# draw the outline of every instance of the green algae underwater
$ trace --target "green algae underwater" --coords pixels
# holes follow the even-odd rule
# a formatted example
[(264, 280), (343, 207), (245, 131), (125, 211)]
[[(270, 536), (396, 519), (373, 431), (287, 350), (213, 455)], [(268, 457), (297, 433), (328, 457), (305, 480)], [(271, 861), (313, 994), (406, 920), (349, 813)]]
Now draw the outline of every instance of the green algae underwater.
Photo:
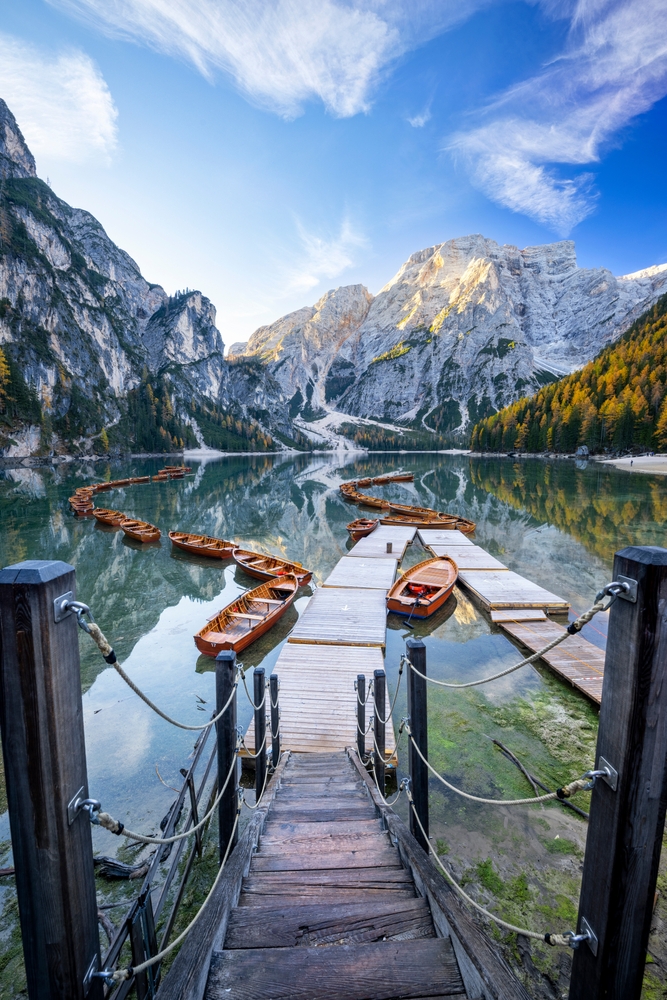
[[(66, 500), (76, 486), (101, 480), (154, 474), (163, 463), (156, 459), (111, 463), (74, 462), (55, 467), (5, 469), (0, 475), (0, 566), (34, 558), (61, 559), (76, 566), (78, 596), (88, 604), (134, 679), (168, 712), (199, 723), (215, 702), (213, 664), (197, 654), (191, 635), (217, 610), (253, 584), (234, 564), (193, 557), (172, 549), (166, 533), (175, 528), (235, 539), (239, 544), (295, 560), (312, 569), (318, 586), (349, 548), (345, 524), (358, 515), (337, 490), (340, 481), (399, 470), (414, 472), (415, 481), (382, 488), (382, 496), (461, 514), (478, 522), (475, 541), (513, 570), (567, 599), (577, 614), (589, 607), (598, 589), (610, 579), (614, 551), (629, 543), (667, 545), (667, 479), (636, 475), (591, 462), (496, 459), (461, 455), (340, 453), (335, 455), (241, 456), (192, 463), (194, 473), (183, 480), (135, 486), (104, 495), (104, 503), (157, 524), (164, 534), (160, 543), (144, 547), (130, 542), (118, 531), (70, 514)], [(545, 667), (528, 666), (490, 685), (460, 692), (429, 688), (429, 760), (449, 781), (471, 793), (497, 799), (531, 796), (534, 790), (493, 741), (506, 745), (537, 778), (552, 789), (578, 776), (594, 762), (598, 710)], [(509, 809), (475, 804), (449, 793), (433, 778), (430, 788), (431, 834), (443, 861), (476, 900), (506, 920), (537, 931), (560, 931), (574, 927), (586, 834), (586, 820), (557, 804)], [(173, 800), (194, 740), (153, 716), (104, 662), (83, 633), (80, 642), (89, 785), (106, 809), (135, 829), (154, 833)], [(439, 613), (409, 630), (398, 616), (388, 617), (386, 661), (390, 697), (395, 695), (405, 638), (412, 633), (425, 640), (429, 676), (458, 683), (497, 672), (522, 658), (518, 649), (459, 587)], [(531, 994), (547, 1000), (567, 995), (571, 955), (483, 923)], [(0, 880), (0, 999), (26, 996), (13, 878)], [(667, 996), (667, 864), (663, 863), (643, 995), (648, 998)], [(312, 591), (306, 587), (284, 620), (243, 654), (245, 665), (270, 670)], [(212, 879), (215, 866), (215, 830), (212, 825), (203, 858), (196, 864), (175, 929), (180, 931), (193, 916)], [(137, 883), (97, 880), (98, 898), (116, 924)], [(135, 864), (148, 856), (95, 828), (94, 852)], [(0, 867), (12, 863), (3, 774), (0, 783)], [(605, 646), (606, 618), (599, 615), (584, 632), (589, 641)], [(429, 556), (416, 541), (406, 552), (406, 566)], [(395, 721), (406, 712), (405, 677), (398, 688)], [(250, 706), (239, 698), (239, 724), (250, 722)], [(404, 735), (399, 749), (399, 781), (407, 762)], [(394, 808), (407, 819), (404, 796)], [(586, 792), (575, 803), (587, 809)]]

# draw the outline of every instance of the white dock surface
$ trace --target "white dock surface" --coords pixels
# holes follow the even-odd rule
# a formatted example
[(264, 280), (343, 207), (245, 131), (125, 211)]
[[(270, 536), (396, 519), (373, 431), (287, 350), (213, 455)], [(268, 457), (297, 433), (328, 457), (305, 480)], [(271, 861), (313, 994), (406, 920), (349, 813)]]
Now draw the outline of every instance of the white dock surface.
[(395, 557), (387, 556), (380, 558), (353, 558), (351, 554), (341, 559), (323, 584), (325, 588), (339, 587), (350, 588), (358, 588), (382, 590), (385, 594), (394, 582), (398, 561)]
[(356, 588), (321, 587), (317, 590), (302, 614), (289, 637), (288, 643), (330, 644), (352, 646), (371, 646), (384, 647), (386, 639), (386, 596), (384, 590)]
[[(356, 746), (356, 711), (357, 701), (354, 685), (358, 674), (364, 674), (368, 684), (375, 670), (384, 668), (384, 659), (380, 647), (345, 647), (286, 643), (273, 669), (280, 679), (279, 695), (281, 747), (295, 752), (316, 753), (342, 750), (349, 746)], [(393, 724), (386, 726), (386, 757), (393, 755), (395, 744)], [(245, 737), (246, 746), (253, 753), (255, 748), (253, 720)], [(373, 702), (371, 695), (366, 707), (367, 722), (372, 718)], [(370, 733), (367, 737), (367, 749), (373, 744)]]
[(438, 545), (434, 544), (428, 546), (435, 556), (445, 556), (454, 560), (460, 570), (487, 570), (506, 571), (507, 567), (480, 547), (473, 545), (468, 546), (462, 545)]
[(425, 547), (430, 547), (434, 544), (443, 545), (463, 545), (470, 546), (474, 544), (466, 535), (458, 530), (428, 529), (420, 528), (418, 532), (419, 539)]
[(387, 557), (387, 543), (391, 543), (392, 547), (391, 555), (401, 560), (408, 545), (413, 540), (416, 533), (416, 528), (408, 526), (394, 526), (380, 525), (371, 534), (360, 539), (349, 552), (349, 557), (360, 558), (380, 558)]
[(459, 573), (459, 582), (472, 592), (489, 611), (505, 608), (538, 608), (565, 612), (570, 609), (568, 602), (515, 573), (508, 570), (496, 571), (474, 570), (466, 570)]

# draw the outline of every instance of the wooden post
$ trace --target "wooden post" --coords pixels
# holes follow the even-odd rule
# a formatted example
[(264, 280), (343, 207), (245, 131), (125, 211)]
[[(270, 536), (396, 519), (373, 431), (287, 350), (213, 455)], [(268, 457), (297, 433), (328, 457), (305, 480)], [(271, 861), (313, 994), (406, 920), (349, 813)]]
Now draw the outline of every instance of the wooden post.
[(263, 667), (255, 667), (253, 675), (253, 699), (256, 707), (254, 711), (255, 747), (255, 754), (259, 754), (255, 760), (255, 782), (256, 802), (260, 799), (265, 785), (267, 765), (266, 738), (265, 671)]
[[(234, 831), (238, 805), (237, 707), (237, 699), (235, 693), (231, 703), (222, 718), (216, 723), (218, 767), (218, 788), (220, 789), (233, 765), (234, 771), (218, 807), (219, 829), (219, 855), (221, 863), (231, 839), (233, 849), (238, 839), (238, 829)], [(236, 653), (232, 650), (223, 650), (216, 656), (216, 716), (233, 694), (236, 675)]]
[(374, 673), (374, 737), (375, 743), (373, 756), (376, 778), (380, 792), (384, 797), (385, 779), (385, 727), (386, 677), (384, 669), (376, 669)]
[(101, 968), (90, 821), (88, 812), (75, 806), (76, 801), (89, 796), (83, 720), (77, 618), (59, 608), (65, 599), (75, 599), (75, 568), (63, 562), (31, 560), (4, 568), (0, 573), (0, 720), (20, 920), (29, 1000), (101, 1000), (104, 984), (92, 974)]
[[(406, 641), (407, 656), (414, 668), (407, 666), (408, 688), (407, 708), (412, 738), (427, 761), (428, 759), (427, 685), (426, 678), (426, 647), (422, 640), (409, 637)], [(410, 740), (409, 745), (409, 770), (414, 807), (427, 837), (422, 834), (411, 808), (410, 812), (410, 831), (423, 848), (428, 852), (429, 816), (428, 789), (428, 770)]]
[(358, 674), (356, 683), (357, 703), (357, 748), (360, 761), (363, 763), (365, 756), (365, 738), (366, 724), (365, 699), (366, 693), (365, 674)]
[(272, 763), (274, 770), (277, 766), (280, 758), (280, 720), (279, 697), (279, 679), (277, 674), (271, 674), (269, 691), (271, 703), (270, 709), (272, 745)]
[(667, 805), (667, 550), (654, 547), (628, 547), (615, 555), (613, 580), (630, 583), (630, 593), (614, 602), (610, 614), (595, 768), (610, 768), (610, 780), (597, 779), (592, 795), (577, 930), (580, 934), (590, 930), (596, 939), (581, 943), (573, 955), (570, 1000), (638, 1000), (641, 990)]

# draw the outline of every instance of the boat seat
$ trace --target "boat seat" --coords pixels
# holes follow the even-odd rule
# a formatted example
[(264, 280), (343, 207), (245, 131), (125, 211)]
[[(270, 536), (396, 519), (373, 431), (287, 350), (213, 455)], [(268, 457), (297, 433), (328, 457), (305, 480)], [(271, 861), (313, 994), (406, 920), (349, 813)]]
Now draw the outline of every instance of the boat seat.
[(256, 604), (283, 605), (284, 601), (282, 600), (263, 598), (255, 597), (251, 603)]
[(229, 616), (237, 618), (250, 619), (260, 621), (264, 620), (265, 616), (246, 613), (234, 612), (228, 612)]

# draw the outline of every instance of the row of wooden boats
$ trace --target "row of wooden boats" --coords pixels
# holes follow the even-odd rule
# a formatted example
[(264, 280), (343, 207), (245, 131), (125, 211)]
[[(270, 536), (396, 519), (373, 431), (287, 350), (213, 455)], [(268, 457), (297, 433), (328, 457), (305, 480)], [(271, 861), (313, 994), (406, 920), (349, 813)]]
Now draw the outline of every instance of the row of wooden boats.
[(385, 525), (399, 525), (446, 530), (457, 530), (467, 533), (475, 532), (475, 522), (459, 516), (421, 506), (402, 504), (365, 494), (359, 491), (358, 486), (381, 485), (393, 482), (410, 481), (414, 478), (412, 474), (407, 473), (341, 483), (339, 488), (345, 500), (350, 502), (380, 510), (384, 513), (374, 525), (369, 527), (369, 519), (363, 518), (353, 522), (347, 528), (353, 538), (364, 536), (358, 532), (370, 533), (378, 523)]
[(95, 508), (94, 496), (98, 493), (140, 484), (146, 484), (152, 482), (161, 482), (177, 478), (183, 478), (185, 474), (191, 472), (191, 467), (183, 466), (164, 466), (154, 477), (149, 475), (101, 482), (76, 488), (74, 493), (69, 499), (69, 505), (73, 512), (79, 516), (92, 514)]

